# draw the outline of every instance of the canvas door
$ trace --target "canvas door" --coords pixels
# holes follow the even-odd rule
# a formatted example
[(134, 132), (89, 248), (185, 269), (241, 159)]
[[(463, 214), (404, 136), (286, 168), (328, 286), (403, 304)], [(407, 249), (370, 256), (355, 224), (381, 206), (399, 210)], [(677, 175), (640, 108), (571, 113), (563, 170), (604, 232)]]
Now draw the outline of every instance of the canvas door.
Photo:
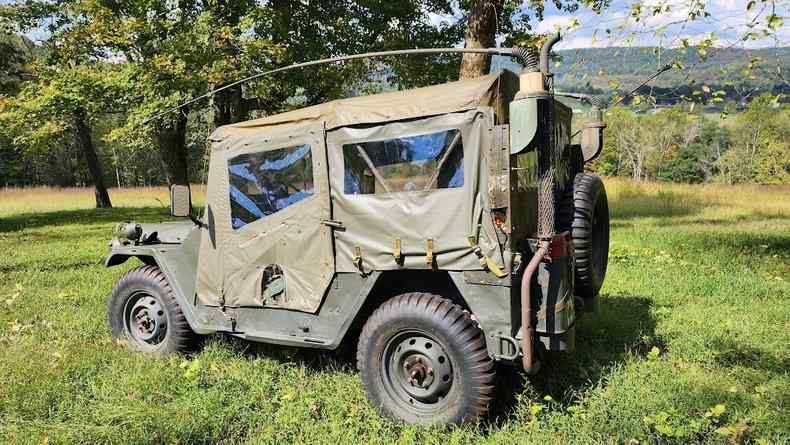
[[(334, 219), (344, 222), (345, 230), (335, 232), (336, 266), (339, 272), (357, 271), (360, 263), (352, 261), (358, 254), (363, 270), (429, 269), (433, 267), (450, 270), (480, 270), (481, 266), (469, 243), (469, 235), (481, 235), (480, 246), (483, 252), (494, 259), (497, 247), (496, 236), (488, 236), (490, 223), (489, 218), (481, 218), (487, 194), (483, 192), (485, 165), (481, 154), (489, 142), (489, 131), (493, 118), (491, 110), (487, 108), (406, 121), (392, 122), (374, 126), (345, 127), (331, 130), (327, 137), (329, 151)], [(432, 248), (434, 264), (429, 263), (427, 252)], [(396, 245), (400, 247), (401, 258), (395, 257)]]
[(213, 218), (217, 250), (213, 256), (206, 249), (208, 234), (201, 247), (200, 278), (198, 285), (198, 299), (205, 303), (211, 299), (211, 289), (221, 289), (216, 299), (228, 307), (277, 307), (308, 312), (317, 310), (334, 273), (334, 261), (330, 229), (321, 222), (330, 217), (329, 192), (326, 168), (326, 154), (323, 125), (304, 125), (272, 130), (268, 129), (252, 130), (223, 143), (226, 148), (215, 154), (210, 171), (209, 221)]

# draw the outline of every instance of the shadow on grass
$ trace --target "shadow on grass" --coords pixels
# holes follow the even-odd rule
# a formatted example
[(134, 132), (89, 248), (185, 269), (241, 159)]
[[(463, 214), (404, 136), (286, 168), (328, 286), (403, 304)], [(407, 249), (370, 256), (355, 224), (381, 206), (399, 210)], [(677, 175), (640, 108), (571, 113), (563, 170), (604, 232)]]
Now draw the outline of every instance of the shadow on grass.
[(670, 191), (660, 191), (656, 193), (646, 193), (637, 189), (631, 190), (627, 189), (609, 199), (610, 212), (612, 219), (627, 219), (643, 217), (673, 217), (688, 216), (696, 214), (704, 207), (705, 203), (691, 196)]
[(766, 373), (782, 373), (790, 369), (790, 358), (786, 357), (780, 357), (749, 345), (739, 342), (735, 339), (723, 336), (716, 336), (708, 345), (714, 353), (715, 360), (718, 365), (724, 367), (742, 367), (754, 369)]
[(790, 235), (776, 231), (754, 232), (733, 232), (728, 233), (710, 232), (701, 232), (681, 235), (684, 249), (707, 251), (714, 249), (719, 250), (728, 255), (759, 256), (790, 255)]
[(100, 223), (112, 223), (130, 220), (143, 221), (153, 221), (172, 220), (168, 213), (168, 209), (155, 207), (123, 207), (108, 209), (82, 209), (35, 213), (24, 213), (0, 218), (0, 233), (19, 231), (26, 229), (37, 228), (48, 226), (71, 225), (90, 225)]
[(0, 273), (7, 273), (28, 272), (32, 271), (41, 272), (57, 272), (70, 269), (77, 269), (91, 267), (99, 265), (103, 265), (102, 259), (76, 259), (76, 260), (64, 262), (59, 262), (55, 264), (23, 263), (0, 264)]

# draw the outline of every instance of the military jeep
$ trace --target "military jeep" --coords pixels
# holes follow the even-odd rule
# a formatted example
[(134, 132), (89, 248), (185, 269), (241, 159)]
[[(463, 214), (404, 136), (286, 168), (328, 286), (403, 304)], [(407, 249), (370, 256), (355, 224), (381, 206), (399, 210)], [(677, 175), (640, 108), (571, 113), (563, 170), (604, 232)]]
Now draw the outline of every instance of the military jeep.
[(357, 363), (366, 392), (380, 413), (416, 423), (455, 423), (475, 421), (487, 412), (495, 384), (495, 362), (512, 363), (531, 375), (539, 371), (542, 352), (573, 350), (575, 323), (584, 308), (593, 308), (606, 271), (609, 232), (607, 199), (602, 181), (582, 168), (601, 151), (602, 115), (595, 108), (578, 144), (571, 144), (571, 110), (554, 98), (546, 60), (544, 69), (529, 65), (519, 76), (507, 70), (483, 77), (422, 88), (339, 100), (219, 128), (211, 135), (206, 204), (201, 216), (193, 216), (188, 187), (171, 187), (171, 214), (192, 219), (181, 223), (123, 224), (112, 242), (107, 267), (136, 256), (144, 265), (124, 273), (114, 288), (107, 308), (112, 335), (143, 351), (159, 354), (190, 350), (198, 336), (221, 332), (255, 342), (332, 350), (348, 338), (357, 339)]

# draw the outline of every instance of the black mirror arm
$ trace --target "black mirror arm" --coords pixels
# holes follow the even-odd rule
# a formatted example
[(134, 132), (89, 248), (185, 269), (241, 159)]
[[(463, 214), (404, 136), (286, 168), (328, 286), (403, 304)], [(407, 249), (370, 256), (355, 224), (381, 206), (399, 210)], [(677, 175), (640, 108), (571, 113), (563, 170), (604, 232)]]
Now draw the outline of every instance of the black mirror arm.
[(193, 222), (200, 229), (208, 228), (208, 225), (202, 222), (199, 217), (194, 214), (193, 211), (190, 210), (188, 217), (192, 223)]

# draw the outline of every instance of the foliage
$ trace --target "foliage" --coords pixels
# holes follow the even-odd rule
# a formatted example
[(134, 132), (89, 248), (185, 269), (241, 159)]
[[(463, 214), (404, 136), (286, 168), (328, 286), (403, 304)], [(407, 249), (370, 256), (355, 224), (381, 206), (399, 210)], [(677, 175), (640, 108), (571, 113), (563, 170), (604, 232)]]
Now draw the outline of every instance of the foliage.
[(39, 149), (46, 148), (55, 143), (73, 128), (73, 116), (78, 113), (84, 113), (94, 117), (101, 113), (112, 99), (112, 80), (118, 75), (111, 65), (84, 65), (65, 67), (37, 65), (35, 83), (27, 83), (16, 97), (2, 99), (0, 103), (0, 122), (7, 135), (13, 138), (13, 142), (17, 145)]
[(0, 31), (0, 95), (12, 95), (18, 92), (19, 85), (28, 75), (28, 65), (35, 56), (37, 51), (35, 45), (27, 38), (11, 34), (7, 34)]
[[(117, 95), (114, 89), (119, 74), (112, 65), (105, 64), (83, 65), (44, 65), (36, 62), (30, 69), (31, 75), (35, 76), (36, 82), (25, 82), (16, 96), (0, 98), (0, 134), (6, 141), (0, 153), (6, 153), (13, 162), (5, 173), (4, 181), (13, 181), (19, 177), (29, 184), (44, 183), (64, 185), (94, 183), (101, 195), (104, 180), (97, 157), (95, 140), (90, 133), (91, 126), (113, 101)], [(24, 170), (11, 170), (22, 165)]]
[[(153, 0), (88, 1), (78, 0), (26, 0), (0, 4), (0, 74), (0, 87), (12, 96), (23, 90), (17, 101), (12, 97), (3, 100), (7, 125), (0, 137), (0, 170), (4, 184), (80, 184), (89, 181), (85, 163), (79, 158), (66, 108), (82, 100), (102, 164), (113, 167), (103, 173), (109, 183), (132, 186), (154, 184), (174, 179), (173, 170), (180, 170), (183, 181), (200, 181), (206, 137), (215, 126), (350, 95), (436, 83), (454, 79), (458, 71), (458, 56), (426, 56), (328, 65), (272, 75), (224, 92), (161, 119), (148, 121), (155, 114), (208, 90), (267, 69), (318, 58), (376, 50), (456, 45), (462, 40), (470, 11), (480, 2), (442, 0), (309, 2), (236, 0), (221, 2)], [(787, 49), (749, 50), (713, 48), (713, 38), (691, 45), (686, 41), (676, 49), (644, 48), (609, 48), (560, 52), (562, 61), (554, 67), (558, 87), (599, 92), (613, 87), (618, 90), (642, 77), (646, 68), (674, 58), (684, 68), (658, 78), (655, 91), (643, 91), (630, 105), (646, 113), (632, 119), (618, 110), (607, 134), (619, 140), (597, 165), (599, 172), (678, 181), (704, 180), (786, 182), (785, 146), (777, 132), (768, 132), (753, 155), (738, 151), (708, 154), (705, 141), (696, 136), (703, 123), (693, 118), (683, 119), (681, 111), (649, 113), (651, 99), (715, 103), (724, 112), (743, 106), (759, 91), (786, 92)], [(542, 37), (531, 32), (543, 15), (546, 1), (490, 1), (498, 40), (503, 46), (537, 44)], [(781, 24), (781, 17), (769, 17), (764, 10), (774, 2), (766, 0), (750, 6), (756, 20), (750, 31), (771, 35)], [(608, 0), (554, 2), (556, 8), (570, 12), (582, 7), (597, 11), (607, 8)], [(61, 86), (71, 90), (63, 103), (53, 103), (52, 80), (58, 78), (86, 84)], [(629, 19), (644, 24), (645, 17), (669, 13), (664, 7), (651, 9), (635, 4)], [(46, 39), (39, 47), (9, 33), (41, 29)], [(691, 2), (686, 23), (706, 16), (705, 4)], [(652, 125), (672, 130), (665, 133), (644, 130)]]
[(719, 179), (727, 183), (754, 182), (778, 184), (790, 182), (790, 128), (787, 123), (790, 118), (790, 107), (778, 104), (775, 97), (765, 94), (752, 101), (745, 112), (736, 116), (732, 132), (733, 148), (726, 153), (717, 164), (719, 171)]
[(595, 168), (598, 172), (619, 175), (629, 175), (636, 181), (658, 176), (667, 161), (676, 157), (681, 148), (687, 145), (695, 136), (696, 126), (690, 123), (687, 114), (678, 107), (659, 110), (653, 113), (637, 114), (623, 107), (617, 107), (606, 114), (607, 124), (605, 154), (596, 164)]
[(593, 170), (605, 175), (628, 176), (635, 180), (654, 179), (693, 183), (715, 181), (730, 183), (754, 182), (768, 184), (786, 184), (790, 182), (790, 148), (787, 122), (790, 117), (790, 106), (778, 103), (777, 97), (765, 94), (752, 101), (745, 112), (731, 115), (726, 119), (688, 112), (680, 106), (636, 113), (624, 107), (617, 107), (606, 114), (605, 146), (601, 155), (592, 165)]
[[(204, 143), (197, 143), (197, 151), (187, 151), (187, 146), (197, 138), (204, 140), (211, 127), (248, 118), (251, 109), (267, 114), (339, 97), (360, 86), (361, 75), (372, 67), (366, 63), (351, 63), (283, 74), (231, 89), (213, 97), (213, 123), (203, 103), (196, 104), (197, 110), (189, 116), (190, 108), (155, 121), (148, 120), (153, 115), (213, 88), (270, 68), (317, 58), (382, 49), (434, 46), (451, 46), (458, 40), (456, 29), (443, 25), (435, 25), (428, 19), (427, 12), (452, 13), (450, 2), (438, 0), (399, 3), (331, 2), (304, 2), (235, 0), (228, 2), (172, 2), (168, 0), (103, 2), (68, 0), (56, 2), (30, 0), (0, 7), (0, 17), (20, 30), (42, 25), (50, 33), (45, 44), (51, 51), (45, 63), (54, 66), (72, 63), (83, 64), (101, 62), (113, 65), (123, 74), (115, 85), (121, 99), (111, 105), (126, 118), (101, 136), (114, 147), (112, 155), (119, 179), (126, 166), (118, 166), (118, 160), (130, 154), (150, 152), (152, 146), (157, 147), (167, 167), (169, 181), (187, 176), (194, 177), (199, 166)], [(391, 67), (406, 86), (427, 83), (447, 78), (456, 61), (436, 57), (429, 65), (424, 60), (393, 63)]]
[(681, 147), (676, 157), (668, 160), (665, 167), (658, 175), (659, 179), (676, 182), (697, 183), (710, 181), (714, 177), (715, 163), (729, 147), (730, 143), (728, 131), (717, 120), (708, 118), (699, 118), (698, 126), (699, 134), (689, 143)]

